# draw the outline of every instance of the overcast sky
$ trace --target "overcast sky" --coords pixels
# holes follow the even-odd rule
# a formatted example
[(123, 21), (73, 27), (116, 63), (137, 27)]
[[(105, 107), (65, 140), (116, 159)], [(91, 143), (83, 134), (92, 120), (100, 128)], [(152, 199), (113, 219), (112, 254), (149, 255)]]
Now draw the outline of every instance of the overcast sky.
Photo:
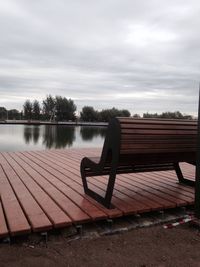
[(85, 105), (91, 105), (98, 109), (117, 107), (129, 109), (133, 113), (173, 111), (178, 110), (184, 113), (195, 114), (197, 110), (198, 100), (198, 84), (200, 80), (200, 0), (185, 1), (169, 0), (105, 0), (34, 0), (1, 0), (0, 5), (0, 106), (21, 109), (23, 104), (26, 99), (42, 101), (47, 94), (60, 95), (74, 99), (79, 111)]

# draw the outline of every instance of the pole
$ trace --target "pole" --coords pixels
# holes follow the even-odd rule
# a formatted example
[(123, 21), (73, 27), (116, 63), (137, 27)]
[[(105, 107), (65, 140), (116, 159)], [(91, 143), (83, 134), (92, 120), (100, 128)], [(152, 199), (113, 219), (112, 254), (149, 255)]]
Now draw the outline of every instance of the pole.
[(197, 146), (196, 161), (196, 165), (195, 182), (195, 214), (198, 219), (200, 219), (200, 83), (199, 86), (199, 94), (198, 111), (198, 119), (197, 136)]

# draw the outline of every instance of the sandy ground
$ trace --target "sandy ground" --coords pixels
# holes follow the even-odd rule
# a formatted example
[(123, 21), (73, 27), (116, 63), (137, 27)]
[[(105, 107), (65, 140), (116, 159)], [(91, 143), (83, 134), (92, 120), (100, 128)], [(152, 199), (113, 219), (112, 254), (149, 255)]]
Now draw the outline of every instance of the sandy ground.
[(121, 266), (139, 266), (143, 267), (148, 266), (188, 266), (200, 266), (200, 234), (198, 230), (188, 225), (184, 225), (171, 229), (165, 229), (161, 226), (141, 229), (137, 229), (121, 234), (109, 236), (99, 237), (95, 239), (86, 239), (70, 241), (61, 235), (51, 236), (46, 249), (44, 243), (40, 243), (33, 247), (28, 246), (22, 241), (16, 244), (9, 245), (7, 244), (0, 244), (0, 267), (17, 266), (36, 266), (40, 267), (51, 266), (98, 266)]

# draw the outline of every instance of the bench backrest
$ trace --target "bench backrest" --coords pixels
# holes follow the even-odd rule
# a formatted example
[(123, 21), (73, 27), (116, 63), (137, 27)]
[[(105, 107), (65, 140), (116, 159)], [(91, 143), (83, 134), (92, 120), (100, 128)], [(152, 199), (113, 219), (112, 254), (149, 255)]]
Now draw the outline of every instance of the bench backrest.
[[(197, 121), (193, 120), (177, 120), (155, 119), (144, 119), (122, 118), (115, 118), (109, 123), (108, 131), (103, 150), (102, 155), (109, 155), (108, 151), (118, 155), (118, 159), (120, 158), (125, 161), (135, 159), (139, 163), (150, 159), (152, 162), (161, 161), (165, 162), (173, 160), (176, 161), (195, 161), (196, 156), (197, 136)], [(111, 157), (107, 157), (107, 159)]]
[(121, 154), (144, 153), (156, 153), (177, 152), (183, 152), (196, 151), (197, 139), (197, 121), (165, 120), (137, 119), (137, 120), (126, 118), (128, 119), (118, 118), (121, 130), (120, 152)]

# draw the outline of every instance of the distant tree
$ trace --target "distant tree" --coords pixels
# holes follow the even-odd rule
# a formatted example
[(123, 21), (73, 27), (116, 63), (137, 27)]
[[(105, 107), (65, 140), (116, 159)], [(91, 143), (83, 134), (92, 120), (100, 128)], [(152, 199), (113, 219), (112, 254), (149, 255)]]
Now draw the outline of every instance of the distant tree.
[(193, 120), (195, 118), (191, 115), (185, 114), (183, 115), (183, 119)]
[(177, 119), (183, 119), (183, 114), (182, 116), (181, 112), (177, 111), (173, 112), (164, 112), (158, 117), (162, 118)]
[(156, 113), (151, 113), (153, 114), (146, 112), (148, 113), (143, 113), (143, 118), (157, 118), (160, 116)]
[(121, 110), (120, 111), (119, 109), (118, 114), (117, 116), (120, 117), (130, 117), (131, 115), (129, 111), (125, 109)]
[(95, 109), (91, 106), (84, 106), (82, 109), (81, 113), (80, 114), (80, 118), (82, 121), (86, 121), (91, 122), (98, 121), (99, 117), (99, 115), (98, 111), (94, 110)]
[(104, 110), (100, 111), (99, 116), (100, 117), (100, 121), (107, 122), (111, 119), (112, 116), (113, 118), (113, 115), (111, 111), (112, 110), (106, 109), (102, 109)]
[(21, 118), (20, 113), (19, 111), (15, 109), (10, 109), (12, 110), (8, 110), (8, 119), (11, 120), (19, 120)]
[(143, 118), (157, 118), (172, 119), (190, 119), (190, 120), (194, 118), (190, 115), (185, 115), (187, 114), (183, 115), (180, 111), (176, 111), (174, 112), (164, 112), (160, 114), (154, 113), (150, 114), (152, 113), (145, 113), (143, 114)]
[(130, 117), (130, 115), (131, 115), (129, 111), (124, 109), (123, 110), (119, 110), (113, 107), (112, 109), (105, 109), (100, 112), (100, 117), (102, 121), (104, 121), (108, 122), (111, 118), (118, 117)]
[(55, 111), (56, 106), (56, 102), (55, 98), (50, 95), (47, 95), (46, 99), (42, 101), (44, 102), (42, 103), (43, 107), (43, 111), (44, 119), (50, 119), (53, 115)]
[(33, 107), (31, 101), (30, 100), (26, 100), (23, 106), (24, 110), (24, 118), (29, 120), (32, 119), (32, 111)]
[(75, 117), (76, 106), (73, 101), (73, 100), (65, 98), (66, 97), (56, 96), (55, 101), (56, 113), (56, 117), (57, 121), (75, 120), (76, 116)]
[(6, 120), (7, 118), (7, 111), (5, 107), (0, 107), (0, 120)]
[(131, 117), (136, 118), (140, 118), (142, 117), (138, 114), (133, 114), (133, 116)]
[(39, 101), (35, 100), (34, 100), (32, 105), (33, 109), (32, 112), (33, 110), (33, 119), (38, 120), (40, 119), (40, 106)]

